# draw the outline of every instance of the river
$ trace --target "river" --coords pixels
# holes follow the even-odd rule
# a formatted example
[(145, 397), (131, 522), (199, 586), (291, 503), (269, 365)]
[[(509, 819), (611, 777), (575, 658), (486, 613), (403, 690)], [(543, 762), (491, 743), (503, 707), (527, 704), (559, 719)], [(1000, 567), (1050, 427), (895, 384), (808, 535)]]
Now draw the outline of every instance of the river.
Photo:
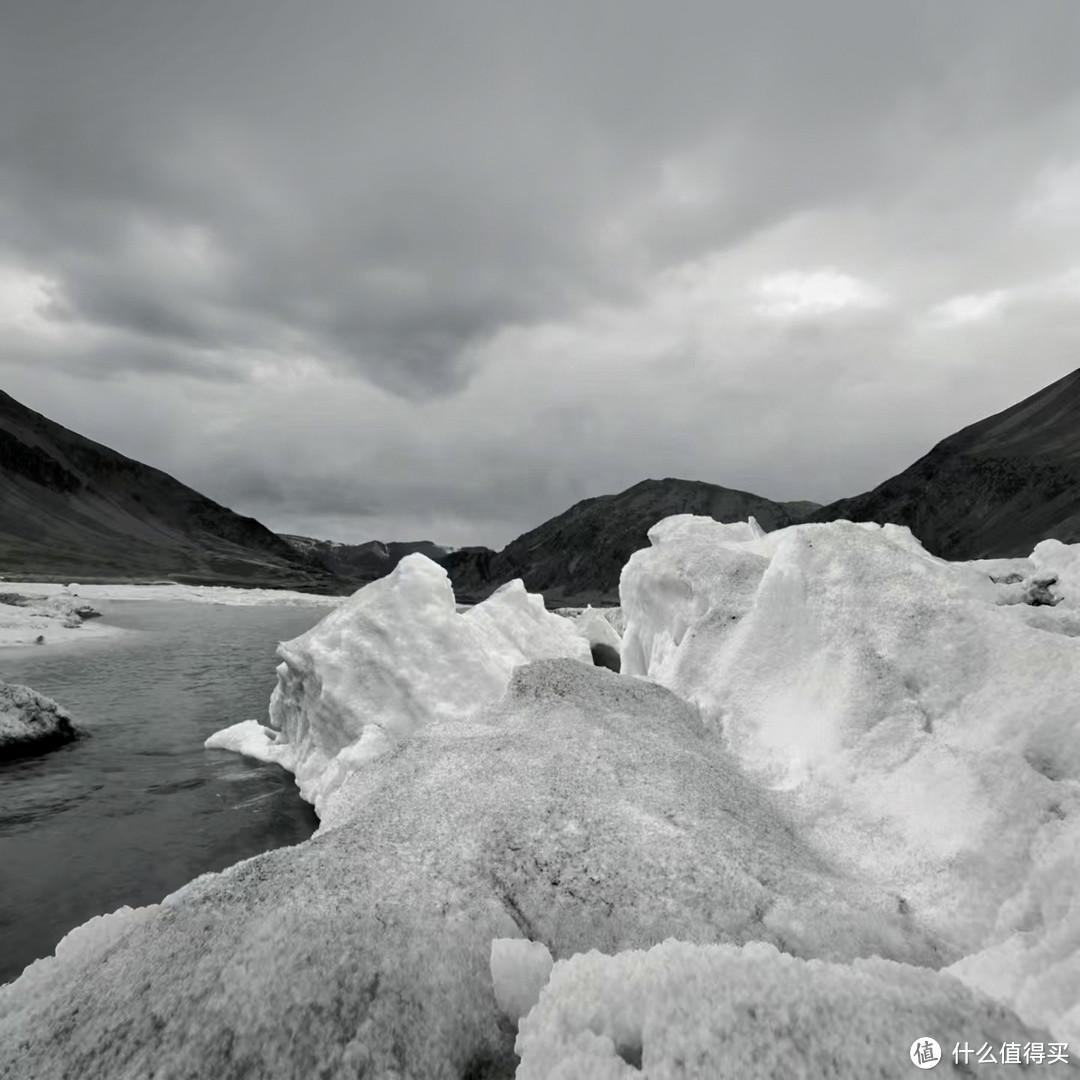
[(121, 636), (52, 647), (0, 649), (0, 680), (26, 684), (58, 701), (90, 735), (44, 756), (0, 763), (0, 982), (12, 980), (31, 960), (51, 954), (60, 938), (75, 925), (121, 906), (152, 904), (202, 873), (220, 870), (252, 855), (307, 839), (318, 825), (312, 809), (298, 797), (292, 777), (280, 768), (202, 746), (208, 734), (241, 719), (264, 719), (275, 680), (275, 646), (311, 628), (326, 612), (325, 606), (236, 606), (182, 601), (94, 600), (106, 623), (132, 631)]

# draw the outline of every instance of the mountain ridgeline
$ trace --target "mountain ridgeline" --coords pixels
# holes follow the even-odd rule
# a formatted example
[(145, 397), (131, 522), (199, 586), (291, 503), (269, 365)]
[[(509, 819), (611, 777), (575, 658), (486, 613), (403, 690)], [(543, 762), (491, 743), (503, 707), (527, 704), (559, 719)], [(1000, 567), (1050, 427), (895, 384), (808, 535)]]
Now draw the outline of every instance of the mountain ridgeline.
[(354, 545), (283, 533), (282, 538), (301, 553), (314, 559), (328, 571), (357, 587), (389, 574), (401, 559), (410, 554), (419, 553), (440, 563), (451, 549), (436, 544), (430, 541), (394, 542), (371, 541)]
[(74, 581), (171, 579), (178, 582), (292, 588), (323, 592), (339, 591), (340, 583), (316, 560), (302, 554), (253, 518), (241, 516), (202, 495), (163, 472), (125, 456), (65, 428), (0, 392), (0, 574), (10, 578)]
[(1006, 410), (965, 428), (941, 442), (908, 468), (865, 494), (832, 503), (807, 516), (808, 521), (854, 520), (907, 525), (931, 553), (953, 560), (1027, 556), (1038, 542), (1052, 537), (1066, 543), (1080, 543), (1080, 373), (1079, 369)]
[(620, 493), (587, 499), (516, 539), (499, 553), (486, 549), (463, 549), (442, 559), (459, 600), (475, 603), (509, 580), (520, 577), (529, 591), (543, 594), (550, 606), (571, 606), (618, 603), (618, 586), (622, 567), (633, 552), (648, 545), (647, 531), (662, 518), (683, 513), (710, 516), (719, 521), (741, 521), (752, 515), (767, 532), (792, 524), (817, 503), (790, 504), (778, 503), (756, 495), (703, 482), (670, 478), (661, 480), (645, 480)]
[(516, 577), (552, 606), (617, 603), (621, 569), (632, 553), (648, 544), (648, 528), (668, 515), (690, 513), (736, 522), (752, 516), (768, 531), (804, 521), (861, 520), (908, 525), (930, 552), (951, 559), (1025, 556), (1043, 538), (1080, 543), (1080, 369), (1017, 404), (944, 439), (910, 467), (867, 493), (823, 506), (809, 502), (782, 502), (708, 483), (677, 479), (645, 480), (620, 493), (586, 499), (496, 551), (486, 548), (448, 549), (429, 541), (343, 544), (301, 536), (277, 536), (253, 518), (240, 516), (161, 472), (65, 429), (0, 392), (0, 575), (50, 580), (140, 580), (166, 578), (181, 582), (293, 588), (322, 592), (347, 592), (389, 573), (405, 555), (419, 551), (445, 566), (460, 602), (476, 602)]

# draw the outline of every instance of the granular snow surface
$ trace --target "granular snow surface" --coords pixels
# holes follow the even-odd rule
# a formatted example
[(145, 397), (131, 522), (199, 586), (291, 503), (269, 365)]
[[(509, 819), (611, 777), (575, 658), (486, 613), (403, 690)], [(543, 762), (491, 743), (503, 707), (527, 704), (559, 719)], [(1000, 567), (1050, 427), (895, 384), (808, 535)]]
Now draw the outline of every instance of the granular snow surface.
[[(441, 569), (418, 554), (339, 605), (312, 631), (283, 645), (268, 727), (247, 720), (212, 737), (211, 744), (282, 762), (320, 812), (316, 837), (199, 879), (153, 908), (123, 911), (80, 928), (0, 994), (0, 1078), (277, 1077), (498, 1078), (907, 1077), (915, 1072), (908, 1053), (915, 1039), (937, 1038), (949, 1072), (954, 1043), (993, 1047), (994, 1061), (966, 1066), (972, 1075), (1012, 1076), (1003, 1049), (1080, 1042), (1080, 640), (1071, 631), (1080, 612), (1076, 551), (1048, 542), (1027, 559), (953, 565), (928, 555), (906, 528), (837, 522), (764, 533), (752, 522), (725, 525), (685, 515), (660, 522), (624, 569), (617, 621), (602, 613), (549, 613), (516, 582), (463, 614)], [(590, 645), (615, 637), (624, 675), (590, 665)]]

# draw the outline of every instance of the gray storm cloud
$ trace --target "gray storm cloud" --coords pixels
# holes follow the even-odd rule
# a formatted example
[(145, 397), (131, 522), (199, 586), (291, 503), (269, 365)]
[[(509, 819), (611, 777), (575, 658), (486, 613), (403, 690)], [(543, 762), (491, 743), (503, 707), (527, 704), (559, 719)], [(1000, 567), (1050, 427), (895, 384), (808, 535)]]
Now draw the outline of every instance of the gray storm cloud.
[(351, 533), (445, 527), (452, 542), (500, 542), (577, 499), (665, 473), (695, 477), (780, 497), (833, 498), (874, 484), (953, 429), (1020, 397), (1075, 366), (1077, 293), (1070, 280), (1079, 223), (1080, 79), (1074, 60), (1080, 15), (1075, 3), (717, 3), (391, 4), (49, 0), (0, 12), (0, 378), (33, 406), (280, 526)]

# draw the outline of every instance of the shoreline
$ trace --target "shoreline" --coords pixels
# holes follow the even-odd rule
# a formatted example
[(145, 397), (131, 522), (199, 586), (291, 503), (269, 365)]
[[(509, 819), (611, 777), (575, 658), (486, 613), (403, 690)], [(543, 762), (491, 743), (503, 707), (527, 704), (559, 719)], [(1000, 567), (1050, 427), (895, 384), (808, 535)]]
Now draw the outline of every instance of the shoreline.
[(266, 606), (295, 607), (308, 606), (328, 611), (336, 607), (345, 598), (314, 595), (285, 590), (245, 589), (223, 586), (193, 586), (162, 582), (142, 585), (116, 582), (107, 584), (58, 583), (4, 579), (0, 584), (0, 592), (12, 593), (29, 602), (25, 604), (0, 603), (0, 656), (8, 651), (120, 641), (138, 632), (109, 624), (107, 611), (104, 618), (92, 617), (73, 625), (62, 609), (62, 599), (91, 604), (137, 602), (182, 602), (209, 605), (256, 607)]
[(4, 579), (0, 584), (0, 591), (10, 591), (33, 597), (47, 598), (66, 594), (86, 600), (162, 600), (228, 604), (238, 606), (250, 606), (267, 604), (290, 605), (305, 605), (334, 608), (347, 597), (304, 593), (293, 590), (207, 585), (190, 585), (161, 581), (141, 584), (126, 582), (61, 584), (56, 582)]

